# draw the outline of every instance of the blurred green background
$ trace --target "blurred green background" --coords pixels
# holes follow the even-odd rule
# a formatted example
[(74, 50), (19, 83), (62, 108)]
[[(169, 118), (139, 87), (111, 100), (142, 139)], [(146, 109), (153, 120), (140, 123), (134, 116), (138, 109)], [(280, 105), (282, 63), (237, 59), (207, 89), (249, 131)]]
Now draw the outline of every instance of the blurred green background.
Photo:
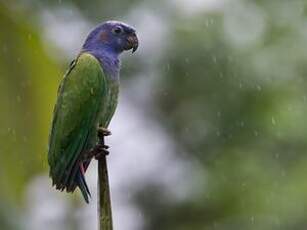
[[(122, 20), (136, 27), (140, 38), (140, 47), (136, 55), (125, 54), (123, 58), (121, 104), (111, 127), (114, 134), (110, 141), (112, 150), (109, 159), (115, 229), (138, 230), (241, 229), (305, 229), (307, 225), (307, 121), (307, 51), (307, 1), (299, 0), (288, 1), (206, 0), (134, 1), (104, 0), (82, 1), (78, 0), (38, 1), (13, 0), (0, 2), (0, 181), (0, 230), (31, 229), (95, 229), (96, 223), (95, 193), (90, 206), (84, 204), (79, 194), (72, 196), (55, 192), (49, 179), (46, 154), (49, 128), (58, 85), (69, 63), (77, 54), (87, 34), (92, 27), (105, 20), (112, 19)], [(91, 190), (96, 190), (96, 166), (94, 163), (88, 176)]]

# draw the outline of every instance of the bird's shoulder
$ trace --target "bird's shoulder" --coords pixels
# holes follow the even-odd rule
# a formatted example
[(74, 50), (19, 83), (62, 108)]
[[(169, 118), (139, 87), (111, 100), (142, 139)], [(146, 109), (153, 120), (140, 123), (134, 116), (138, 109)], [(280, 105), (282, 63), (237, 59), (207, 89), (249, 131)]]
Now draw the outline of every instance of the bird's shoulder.
[(78, 57), (71, 62), (67, 75), (73, 70), (77, 68), (82, 70), (89, 71), (102, 71), (102, 69), (99, 60), (93, 55), (89, 53), (84, 52), (80, 54), (79, 53)]
[(62, 81), (59, 88), (59, 93), (65, 88), (72, 85), (77, 85), (80, 87), (84, 87), (88, 86), (92, 87), (93, 85), (97, 84), (102, 81), (105, 81), (104, 77), (105, 78), (103, 70), (98, 60), (92, 54), (86, 53), (81, 53), (76, 59), (72, 61), (67, 72), (66, 72)]

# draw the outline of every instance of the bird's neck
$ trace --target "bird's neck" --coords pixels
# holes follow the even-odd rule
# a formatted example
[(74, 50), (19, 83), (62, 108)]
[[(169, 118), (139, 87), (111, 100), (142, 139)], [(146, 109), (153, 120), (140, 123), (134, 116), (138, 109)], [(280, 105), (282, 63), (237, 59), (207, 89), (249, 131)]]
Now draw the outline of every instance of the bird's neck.
[(91, 54), (96, 57), (99, 61), (101, 65), (106, 76), (112, 80), (119, 80), (120, 63), (119, 54), (119, 53), (113, 51), (107, 47), (103, 48), (97, 49), (83, 49), (82, 52), (87, 52)]

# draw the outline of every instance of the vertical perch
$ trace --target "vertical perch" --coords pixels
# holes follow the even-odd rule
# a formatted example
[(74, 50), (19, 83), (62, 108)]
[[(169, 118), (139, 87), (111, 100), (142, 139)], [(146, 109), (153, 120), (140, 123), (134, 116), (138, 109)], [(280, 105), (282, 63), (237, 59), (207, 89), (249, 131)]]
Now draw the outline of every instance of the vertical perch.
[[(112, 217), (111, 199), (110, 194), (110, 189), (108, 175), (106, 156), (103, 156), (99, 158), (98, 163), (98, 212), (99, 230), (113, 230)], [(100, 137), (99, 139), (100, 143), (104, 145), (104, 137)]]

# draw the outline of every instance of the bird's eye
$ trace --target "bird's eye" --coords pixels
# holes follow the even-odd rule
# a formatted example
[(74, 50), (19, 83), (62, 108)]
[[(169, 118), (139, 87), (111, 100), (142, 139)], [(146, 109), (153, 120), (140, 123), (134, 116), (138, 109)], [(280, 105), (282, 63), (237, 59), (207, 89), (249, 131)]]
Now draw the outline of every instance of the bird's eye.
[(113, 33), (116, 34), (121, 34), (123, 30), (121, 27), (116, 27), (113, 29)]

